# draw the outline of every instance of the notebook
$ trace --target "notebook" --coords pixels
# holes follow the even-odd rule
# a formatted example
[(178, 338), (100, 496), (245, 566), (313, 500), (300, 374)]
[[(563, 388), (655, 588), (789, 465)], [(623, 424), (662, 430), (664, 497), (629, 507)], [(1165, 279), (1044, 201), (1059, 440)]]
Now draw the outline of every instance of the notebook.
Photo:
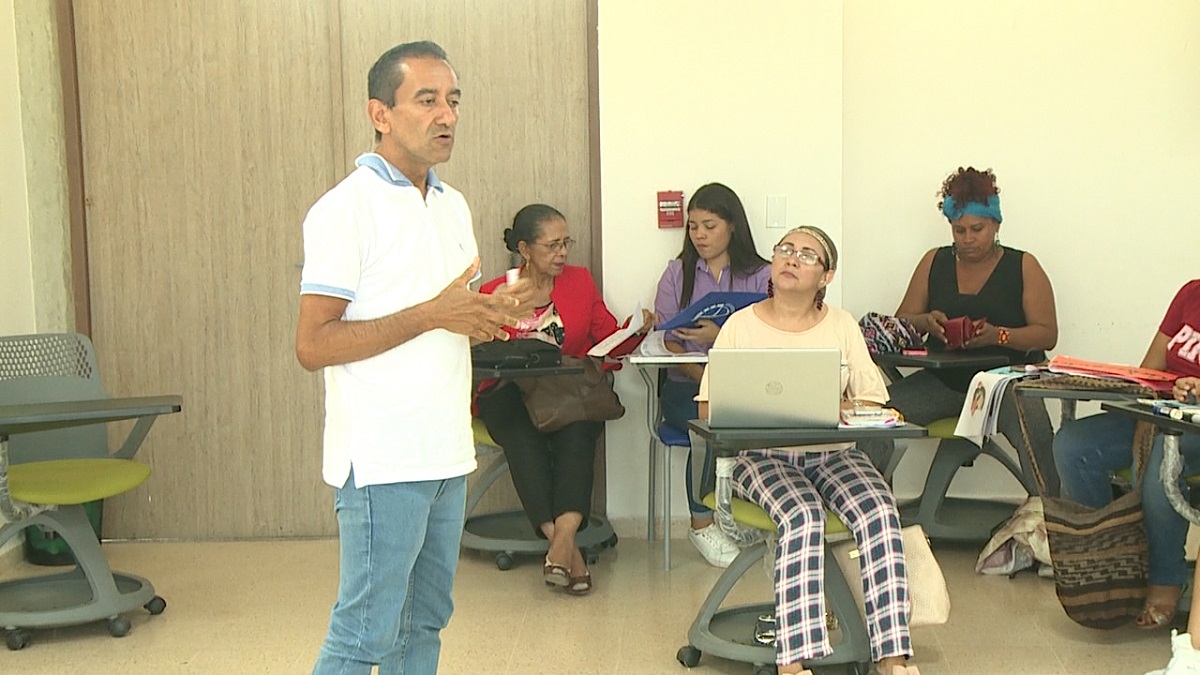
[(691, 328), (696, 326), (698, 321), (705, 319), (711, 320), (720, 327), (735, 312), (767, 297), (765, 293), (751, 292), (713, 291), (707, 294), (702, 298), (690, 305), (669, 321), (657, 326), (658, 330), (672, 330), (678, 328)]
[(714, 348), (709, 352), (708, 373), (709, 399), (709, 426), (715, 428), (835, 428), (839, 425), (841, 392), (841, 353), (839, 349), (738, 349)]

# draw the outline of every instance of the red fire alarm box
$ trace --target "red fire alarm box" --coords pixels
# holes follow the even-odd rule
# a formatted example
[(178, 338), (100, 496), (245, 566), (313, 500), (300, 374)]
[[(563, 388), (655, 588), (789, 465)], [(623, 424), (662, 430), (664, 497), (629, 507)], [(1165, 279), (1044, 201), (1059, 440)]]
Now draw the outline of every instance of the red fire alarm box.
[(674, 228), (684, 227), (683, 201), (683, 191), (661, 191), (657, 193), (658, 215), (658, 225), (659, 229)]

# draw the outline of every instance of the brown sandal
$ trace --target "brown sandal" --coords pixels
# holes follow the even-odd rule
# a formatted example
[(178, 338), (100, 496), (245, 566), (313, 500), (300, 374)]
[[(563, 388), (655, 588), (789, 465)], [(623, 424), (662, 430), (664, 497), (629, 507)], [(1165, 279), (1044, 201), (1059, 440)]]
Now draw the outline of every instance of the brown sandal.
[(574, 576), (569, 578), (569, 584), (565, 586), (564, 590), (570, 594), (580, 596), (588, 594), (592, 588), (592, 579), (589, 571), (580, 576)]
[(543, 579), (547, 585), (566, 588), (572, 584), (574, 580), (569, 576), (569, 569), (565, 566), (552, 562), (547, 554), (543, 568)]

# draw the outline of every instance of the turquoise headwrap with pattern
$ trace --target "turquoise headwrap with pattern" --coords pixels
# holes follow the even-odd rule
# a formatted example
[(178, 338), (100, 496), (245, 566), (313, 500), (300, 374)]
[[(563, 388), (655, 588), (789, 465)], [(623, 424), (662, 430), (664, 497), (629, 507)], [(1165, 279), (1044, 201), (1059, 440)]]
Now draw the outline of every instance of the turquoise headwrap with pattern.
[(999, 195), (991, 195), (986, 203), (968, 201), (965, 205), (959, 206), (953, 196), (944, 197), (942, 208), (943, 214), (951, 221), (957, 220), (964, 215), (973, 215), (993, 219), (999, 224), (1002, 220)]

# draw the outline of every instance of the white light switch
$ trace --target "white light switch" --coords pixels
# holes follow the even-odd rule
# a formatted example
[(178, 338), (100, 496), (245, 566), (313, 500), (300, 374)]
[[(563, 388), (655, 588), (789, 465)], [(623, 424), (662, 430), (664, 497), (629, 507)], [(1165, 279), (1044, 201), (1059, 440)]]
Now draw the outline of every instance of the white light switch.
[(769, 195), (767, 198), (766, 223), (766, 228), (777, 228), (781, 229), (786, 227), (787, 219), (787, 215), (786, 196), (780, 195)]

